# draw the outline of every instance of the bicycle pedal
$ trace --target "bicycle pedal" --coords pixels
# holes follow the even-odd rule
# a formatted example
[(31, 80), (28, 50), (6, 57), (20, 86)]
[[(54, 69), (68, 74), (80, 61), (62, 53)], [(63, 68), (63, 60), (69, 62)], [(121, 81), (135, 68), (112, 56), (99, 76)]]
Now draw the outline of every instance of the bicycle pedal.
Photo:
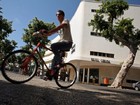
[(51, 81), (52, 79), (51, 75), (50, 77), (45, 76), (45, 77), (42, 79), (46, 81), (49, 80)]

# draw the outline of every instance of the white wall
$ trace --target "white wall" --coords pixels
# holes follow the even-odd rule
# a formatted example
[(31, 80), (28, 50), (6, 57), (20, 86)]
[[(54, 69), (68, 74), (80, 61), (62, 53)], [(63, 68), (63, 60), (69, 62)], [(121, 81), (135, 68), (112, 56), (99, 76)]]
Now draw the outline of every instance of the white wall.
[[(117, 45), (113, 42), (110, 42), (106, 40), (107, 39), (101, 37), (91, 36), (90, 33), (92, 31), (92, 27), (89, 27), (88, 24), (93, 17), (93, 15), (96, 13), (91, 12), (91, 9), (97, 9), (100, 4), (101, 3), (96, 2), (92, 0), (82, 0), (77, 9), (74, 16), (73, 17), (70, 22), (71, 26), (71, 30), (73, 39), (74, 40), (74, 44), (76, 44), (75, 49), (76, 49), (74, 53), (73, 54), (69, 53), (68, 56), (68, 61), (73, 60), (92, 60), (90, 59), (94, 56), (90, 56), (90, 51), (94, 51), (107, 53), (111, 53), (115, 55), (115, 58), (113, 59), (108, 58), (108, 59), (118, 63), (118, 64), (122, 62), (125, 60), (129, 53), (128, 48), (124, 47), (121, 47)], [(130, 6), (130, 8), (129, 10), (125, 12), (125, 17), (135, 18), (134, 19), (134, 25), (138, 28), (140, 28), (139, 13), (140, 15), (140, 7), (138, 7)], [(140, 51), (138, 51), (135, 62), (134, 66), (139, 66), (140, 68)]]

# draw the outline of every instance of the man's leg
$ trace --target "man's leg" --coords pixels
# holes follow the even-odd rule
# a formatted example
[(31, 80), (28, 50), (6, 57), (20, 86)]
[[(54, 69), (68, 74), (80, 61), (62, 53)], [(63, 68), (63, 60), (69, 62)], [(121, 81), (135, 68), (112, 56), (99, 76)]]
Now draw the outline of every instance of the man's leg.
[(53, 57), (51, 69), (55, 69), (54, 68), (58, 63), (62, 62), (62, 60), (59, 53), (59, 50), (63, 50), (70, 49), (72, 45), (72, 43), (64, 42), (58, 42), (53, 44), (52, 43), (51, 48), (54, 54), (54, 59)]
[(60, 56), (59, 51), (60, 44), (59, 43), (55, 43), (51, 45), (51, 48), (54, 54), (54, 56), (52, 60), (51, 69), (54, 69), (55, 68), (55, 64), (56, 66), (61, 60)]

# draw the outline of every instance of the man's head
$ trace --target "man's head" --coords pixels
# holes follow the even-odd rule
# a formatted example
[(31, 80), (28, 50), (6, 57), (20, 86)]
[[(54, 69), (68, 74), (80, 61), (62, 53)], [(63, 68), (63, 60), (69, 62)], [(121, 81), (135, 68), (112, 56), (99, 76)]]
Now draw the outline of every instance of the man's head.
[(65, 15), (64, 11), (60, 10), (58, 10), (56, 14), (56, 16), (61, 15), (64, 17), (65, 17)]
[(60, 10), (59, 9), (56, 13), (57, 19), (58, 19), (60, 23), (64, 20), (65, 15), (64, 11)]

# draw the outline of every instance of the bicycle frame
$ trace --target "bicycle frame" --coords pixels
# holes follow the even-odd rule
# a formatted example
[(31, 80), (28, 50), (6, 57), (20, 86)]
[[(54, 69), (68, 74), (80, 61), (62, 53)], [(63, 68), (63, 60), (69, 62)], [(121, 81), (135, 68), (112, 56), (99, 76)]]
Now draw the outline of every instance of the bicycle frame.
[(26, 69), (27, 65), (30, 61), (32, 57), (33, 56), (34, 56), (36, 52), (37, 52), (37, 53), (39, 57), (39, 58), (43, 64), (44, 64), (48, 71), (49, 69), (42, 57), (38, 50), (39, 47), (42, 47), (47, 50), (52, 51), (51, 49), (47, 47), (43, 44), (40, 43), (42, 42), (38, 42), (37, 46), (32, 50), (34, 51), (32, 51), (30, 56), (25, 58), (23, 64), (22, 63), (22, 68)]

